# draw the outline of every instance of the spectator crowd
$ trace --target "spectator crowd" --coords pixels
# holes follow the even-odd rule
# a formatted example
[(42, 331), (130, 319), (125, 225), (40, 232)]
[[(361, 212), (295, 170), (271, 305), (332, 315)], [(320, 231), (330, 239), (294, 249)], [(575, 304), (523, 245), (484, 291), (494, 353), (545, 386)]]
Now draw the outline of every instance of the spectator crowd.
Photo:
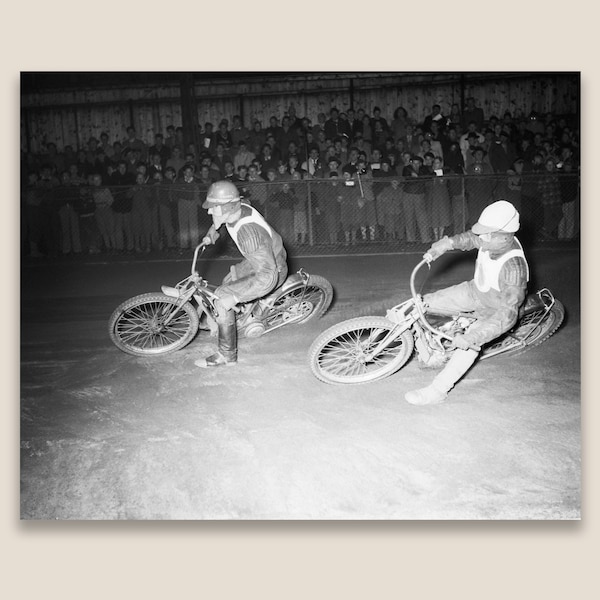
[(76, 253), (143, 253), (166, 250), (183, 251), (197, 245), (211, 222), (200, 207), (212, 182), (225, 179), (235, 182), (244, 198), (264, 214), (288, 244), (353, 244), (375, 241), (425, 244), (468, 227), (486, 205), (500, 198), (510, 201), (522, 212), (522, 221), (539, 240), (573, 240), (579, 236), (579, 126), (575, 115), (540, 114), (489, 116), (469, 97), (463, 110), (455, 103), (445, 115), (437, 103), (423, 121), (415, 121), (402, 106), (386, 117), (377, 106), (369, 115), (363, 109), (320, 113), (315, 124), (309, 118), (297, 116), (292, 104), (281, 119), (273, 115), (265, 126), (257, 119), (247, 128), (239, 115), (200, 127), (199, 148), (186, 141), (183, 128), (170, 126), (147, 145), (130, 126), (124, 139), (112, 141), (108, 131), (89, 139), (84, 148), (58, 147), (50, 142), (40, 155), (22, 153), (22, 237), (24, 254), (32, 257)]

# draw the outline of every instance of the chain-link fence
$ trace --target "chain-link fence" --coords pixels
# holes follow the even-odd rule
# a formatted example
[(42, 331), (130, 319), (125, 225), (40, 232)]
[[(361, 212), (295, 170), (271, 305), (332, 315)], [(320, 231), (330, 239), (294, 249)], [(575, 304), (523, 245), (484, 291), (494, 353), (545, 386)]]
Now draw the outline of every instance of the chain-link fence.
[[(470, 228), (487, 204), (499, 199), (511, 201), (521, 213), (521, 236), (533, 240), (573, 240), (579, 237), (580, 182), (579, 173), (539, 171), (517, 174), (423, 176), (418, 178), (357, 176), (350, 180), (342, 178), (316, 179), (281, 179), (271, 182), (236, 182), (245, 200), (258, 209), (281, 235), (290, 253), (309, 253), (396, 250), (403, 251)], [(45, 186), (39, 183), (22, 188), (22, 252), (30, 256), (81, 253), (179, 253), (195, 246), (210, 226), (211, 218), (201, 206), (209, 186), (200, 183), (144, 184), (129, 186)]]

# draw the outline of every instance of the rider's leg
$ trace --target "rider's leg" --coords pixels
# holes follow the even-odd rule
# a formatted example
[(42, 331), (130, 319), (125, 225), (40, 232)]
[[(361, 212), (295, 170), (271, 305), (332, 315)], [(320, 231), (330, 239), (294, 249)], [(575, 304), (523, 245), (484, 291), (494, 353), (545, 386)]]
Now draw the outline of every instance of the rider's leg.
[(437, 375), (429, 386), (416, 390), (410, 391), (405, 394), (406, 401), (412, 404), (419, 405), (438, 404), (442, 402), (446, 399), (448, 393), (467, 371), (472, 366), (478, 355), (477, 350), (468, 350), (456, 349), (448, 362), (442, 371)]
[(217, 319), (218, 327), (218, 347), (217, 352), (206, 358), (202, 358), (195, 361), (195, 365), (203, 368), (210, 367), (215, 367), (225, 365), (234, 365), (237, 361), (237, 339), (236, 316), (233, 310), (222, 311)]
[(473, 293), (471, 283), (469, 282), (463, 282), (456, 285), (441, 289), (435, 292), (423, 295), (423, 301), (426, 306), (428, 312), (434, 313), (438, 310), (443, 312), (452, 311), (467, 312), (477, 310), (484, 308)]

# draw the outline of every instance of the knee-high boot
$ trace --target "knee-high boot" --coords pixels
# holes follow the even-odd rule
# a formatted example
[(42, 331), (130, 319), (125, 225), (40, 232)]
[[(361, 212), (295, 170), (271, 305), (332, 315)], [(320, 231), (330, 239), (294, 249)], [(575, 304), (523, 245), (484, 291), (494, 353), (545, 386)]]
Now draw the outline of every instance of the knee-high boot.
[(206, 358), (202, 358), (195, 361), (196, 365), (203, 368), (210, 367), (215, 367), (223, 365), (229, 366), (237, 363), (237, 331), (234, 310), (228, 310), (222, 317), (218, 319), (218, 348), (216, 353)]
[(468, 370), (472, 366), (479, 353), (475, 350), (468, 350), (456, 349), (448, 362), (442, 371), (436, 376), (431, 384), (424, 388), (407, 392), (405, 398), (407, 402), (418, 405), (439, 404), (445, 400), (449, 392)]

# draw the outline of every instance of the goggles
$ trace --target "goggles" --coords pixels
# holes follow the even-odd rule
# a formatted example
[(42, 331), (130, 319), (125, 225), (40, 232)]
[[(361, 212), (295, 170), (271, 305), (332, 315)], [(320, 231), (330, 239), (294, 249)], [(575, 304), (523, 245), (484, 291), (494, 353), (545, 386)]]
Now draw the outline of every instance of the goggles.
[(240, 205), (239, 202), (231, 202), (224, 204), (209, 204), (208, 209), (208, 214), (214, 215), (220, 217), (234, 212), (239, 209)]

